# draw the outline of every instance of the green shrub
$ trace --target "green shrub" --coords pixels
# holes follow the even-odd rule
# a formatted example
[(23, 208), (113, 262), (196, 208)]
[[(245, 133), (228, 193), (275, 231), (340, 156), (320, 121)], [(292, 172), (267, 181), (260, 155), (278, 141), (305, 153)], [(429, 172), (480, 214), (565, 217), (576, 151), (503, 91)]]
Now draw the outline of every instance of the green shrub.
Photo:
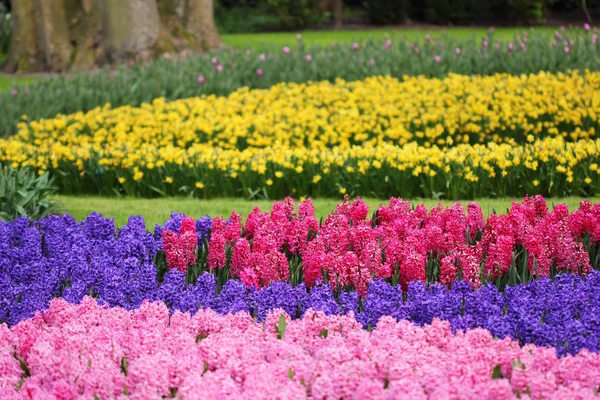
[(279, 19), (282, 25), (282, 28), (289, 29), (298, 29), (307, 27), (318, 23), (322, 21), (322, 15), (317, 8), (320, 0), (268, 0), (268, 4), (272, 11)]
[(38, 175), (30, 169), (19, 169), (17, 170), (0, 166), (0, 219), (5, 221), (24, 216), (36, 219), (55, 213), (57, 210), (56, 205), (51, 202), (48, 197), (57, 192), (57, 188), (54, 184), (54, 178), (50, 178), (47, 173)]
[(363, 6), (370, 22), (377, 25), (388, 25), (404, 23), (409, 19), (411, 10), (411, 1), (407, 0), (367, 0), (369, 1), (364, 1)]
[(221, 34), (238, 33), (247, 33), (271, 31), (275, 31), (281, 29), (281, 22), (278, 17), (270, 13), (264, 8), (235, 7), (227, 9), (223, 8), (217, 11), (215, 15), (215, 20), (218, 30)]

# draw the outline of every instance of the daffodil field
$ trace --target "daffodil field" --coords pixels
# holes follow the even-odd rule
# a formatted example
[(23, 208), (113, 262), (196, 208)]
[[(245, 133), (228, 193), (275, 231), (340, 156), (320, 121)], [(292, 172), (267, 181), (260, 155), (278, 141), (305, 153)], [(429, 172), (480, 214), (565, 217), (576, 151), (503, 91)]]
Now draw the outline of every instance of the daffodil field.
[(0, 142), (0, 161), (15, 168), (31, 168), (54, 175), (63, 194), (122, 194), (140, 196), (192, 194), (198, 197), (234, 197), (337, 196), (344, 194), (386, 198), (391, 196), (416, 197), (474, 198), (480, 196), (518, 196), (524, 193), (562, 196), (575, 194), (591, 196), (600, 193), (600, 144), (595, 133), (600, 130), (600, 72), (576, 71), (553, 74), (545, 72), (519, 76), (500, 74), (487, 76), (450, 74), (444, 78), (406, 77), (401, 80), (387, 76), (373, 77), (358, 81), (315, 82), (278, 84), (266, 90), (242, 88), (225, 97), (207, 96), (171, 101), (160, 98), (139, 107), (101, 107), (88, 111), (18, 124), (17, 134)]
[[(232, 49), (69, 77), (57, 77), (0, 96), (0, 166), (0, 201), (7, 201), (6, 190), (13, 190), (19, 218), (5, 218), (7, 207), (0, 209), (0, 399), (275, 399), (597, 399), (600, 385), (600, 204), (586, 199), (572, 210), (565, 204), (553, 205), (552, 197), (600, 195), (600, 52), (597, 29), (587, 24), (581, 29), (555, 31), (554, 37), (525, 33), (506, 43), (494, 40), (492, 31), (483, 39), (460, 42), (428, 36), (413, 42), (397, 38), (308, 49), (301, 43), (271, 52)], [(44, 208), (29, 188), (53, 192), (55, 183), (59, 194), (143, 198), (187, 195), (192, 198), (276, 199), (269, 210), (201, 216), (173, 212), (169, 219), (149, 230), (143, 216), (131, 216), (123, 227), (95, 211), (82, 220), (52, 211), (34, 217), (22, 212), (28, 202)], [(477, 197), (517, 199), (506, 212), (485, 214)], [(343, 198), (329, 214), (319, 220), (312, 198)], [(417, 197), (476, 201), (429, 207), (406, 200)], [(371, 210), (360, 196), (381, 199), (381, 205)]]

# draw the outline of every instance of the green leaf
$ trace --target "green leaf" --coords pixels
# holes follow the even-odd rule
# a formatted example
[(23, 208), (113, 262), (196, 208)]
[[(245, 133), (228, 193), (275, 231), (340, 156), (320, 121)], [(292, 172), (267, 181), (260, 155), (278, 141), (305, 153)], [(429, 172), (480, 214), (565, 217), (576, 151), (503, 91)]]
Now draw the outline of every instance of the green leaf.
[(276, 329), (278, 336), (277, 334), (278, 339), (283, 339), (286, 329), (286, 327), (287, 323), (284, 315), (281, 315), (279, 319), (278, 324)]
[(323, 338), (327, 338), (328, 336), (328, 331), (327, 329), (323, 329), (319, 334), (319, 337)]
[(500, 365), (496, 365), (494, 368), (492, 375), (492, 379), (503, 379), (504, 377), (501, 371), (501, 367)]
[(289, 379), (293, 379), (294, 377), (294, 372), (291, 367), (290, 367), (288, 371), (288, 377)]
[(128, 369), (127, 358), (125, 357), (123, 357), (121, 361), (121, 367), (120, 365), (121, 371), (125, 376), (127, 376), (127, 367)]

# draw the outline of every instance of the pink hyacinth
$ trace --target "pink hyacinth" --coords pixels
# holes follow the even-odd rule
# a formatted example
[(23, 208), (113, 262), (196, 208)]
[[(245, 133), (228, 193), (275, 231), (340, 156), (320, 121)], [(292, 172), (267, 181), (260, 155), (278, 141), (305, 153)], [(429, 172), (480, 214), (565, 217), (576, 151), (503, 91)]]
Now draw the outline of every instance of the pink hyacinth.
[(311, 54), (307, 54), (306, 57), (305, 56), (307, 62), (311, 62), (312, 58)]
[(456, 55), (460, 55), (461, 54), (461, 50), (458, 46), (455, 50)]
[(286, 53), (286, 55), (290, 53), (290, 48), (286, 46), (282, 48), (284, 49), (282, 50), (285, 55)]
[(188, 266), (196, 264), (196, 251), (198, 247), (198, 239), (196, 231), (196, 224), (193, 218), (185, 217), (182, 221), (179, 234), (180, 240), (181, 245), (184, 253), (186, 264)]
[(263, 62), (267, 59), (266, 58), (265, 54), (260, 54), (259, 56), (259, 60)]
[(570, 48), (567, 46), (565, 46), (564, 48), (564, 52), (567, 56), (570, 52)]
[(360, 47), (360, 45), (359, 44), (355, 42), (356, 43), (353, 43), (351, 47), (353, 51), (354, 50), (358, 50)]
[(370, 60), (370, 65), (373, 66), (375, 65), (375, 60), (373, 59)]
[(220, 64), (216, 66), (217, 73), (218, 72), (222, 72), (223, 70), (223, 65)]
[(434, 61), (437, 63), (440, 63), (441, 61), (441, 57), (439, 55), (435, 55), (434, 57)]
[(202, 85), (203, 84), (205, 83), (205, 77), (202, 75), (197, 78), (197, 82)]
[(583, 26), (584, 30), (587, 32), (588, 32), (592, 29), (591, 28), (590, 24), (586, 23)]
[(211, 62), (213, 65), (217, 65), (218, 61), (217, 58), (213, 57), (211, 60)]
[(169, 269), (174, 269), (185, 272), (187, 269), (187, 265), (185, 257), (185, 251), (177, 234), (166, 229), (162, 233), (162, 239), (164, 252), (166, 256)]
[(256, 74), (258, 77), (262, 77), (263, 75), (263, 71), (262, 69), (258, 69), (256, 70)]

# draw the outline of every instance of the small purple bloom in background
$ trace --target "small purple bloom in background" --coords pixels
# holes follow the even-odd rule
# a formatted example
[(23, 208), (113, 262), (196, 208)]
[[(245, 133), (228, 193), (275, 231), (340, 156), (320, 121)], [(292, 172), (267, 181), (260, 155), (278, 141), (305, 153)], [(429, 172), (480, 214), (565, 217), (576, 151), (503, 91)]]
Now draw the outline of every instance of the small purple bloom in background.
[(246, 55), (249, 55), (251, 52), (252, 51), (248, 49), (247, 51), (246, 49)]
[(202, 75), (197, 78), (197, 82), (200, 84), (204, 84), (205, 82), (205, 77)]
[(266, 59), (266, 58), (265, 54), (260, 54), (259, 56), (259, 60), (264, 62)]
[(370, 60), (370, 64), (371, 66), (375, 65), (375, 60), (373, 59)]
[(567, 56), (570, 52), (570, 48), (567, 46), (565, 46), (564, 48), (564, 52)]
[(360, 46), (359, 45), (359, 44), (355, 42), (356, 43), (353, 43), (351, 47), (353, 51), (354, 50), (358, 50)]
[(592, 44), (594, 44), (595, 46), (598, 37), (597, 33), (596, 35), (595, 33), (592, 37)]
[(12, 90), (11, 93), (14, 98), (17, 94), (17, 91), (16, 90)]
[(383, 48), (386, 49), (390, 47), (391, 47), (392, 43), (392, 41), (388, 39), (384, 44)]
[(426, 34), (425, 37), (425, 41), (430, 41), (430, 34)]
[(296, 38), (298, 41), (302, 40), (302, 35), (301, 34), (297, 34), (296, 37)]
[(552, 44), (555, 48), (557, 46), (557, 42), (555, 39)]
[(560, 30), (563, 31), (565, 30), (565, 27), (564, 26), (560, 26)]
[(217, 72), (221, 72), (223, 71), (223, 67), (220, 63), (216, 68)]
[(495, 49), (498, 50), (499, 50), (500, 44), (498, 43), (495, 44)]
[(285, 54), (289, 54), (290, 52), (290, 48), (286, 46), (284, 47), (283, 48), (283, 53)]
[(494, 27), (493, 26), (489, 28), (489, 32), (494, 32)]
[(335, 47), (336, 46), (336, 42), (334, 41), (332, 41), (331, 44), (332, 47)]
[(214, 57), (211, 59), (211, 63), (214, 65), (216, 65), (218, 61), (217, 58)]
[(311, 54), (307, 54), (306, 56), (306, 60), (307, 62), (311, 62), (312, 58)]
[(513, 43), (509, 43), (508, 46), (508, 48), (511, 52), (514, 48), (514, 47)]
[(418, 53), (416, 54), (420, 53), (420, 48), (419, 47), (415, 47), (415, 53)]
[(259, 77), (263, 76), (263, 72), (262, 69), (257, 69), (256, 71), (256, 75)]
[(434, 56), (434, 60), (436, 63), (440, 63), (441, 61), (441, 57), (439, 55), (435, 55), (437, 56)]
[(555, 33), (555, 36), (557, 39), (561, 39), (562, 37), (562, 36), (557, 30)]
[(482, 44), (484, 48), (487, 48), (489, 43), (488, 44), (488, 40), (484, 40)]
[(461, 50), (458, 46), (455, 50), (455, 52), (458, 56), (459, 55), (461, 54)]

